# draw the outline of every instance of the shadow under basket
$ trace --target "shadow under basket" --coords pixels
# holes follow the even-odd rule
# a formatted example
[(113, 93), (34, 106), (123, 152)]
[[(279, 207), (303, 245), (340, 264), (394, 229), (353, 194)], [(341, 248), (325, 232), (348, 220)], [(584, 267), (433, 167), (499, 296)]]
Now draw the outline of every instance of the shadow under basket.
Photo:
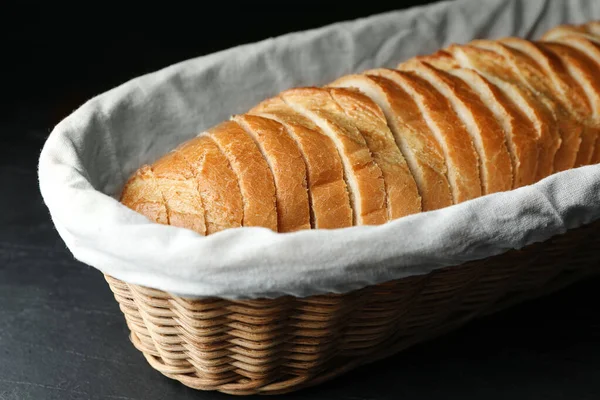
[(144, 355), (151, 366), (165, 375), (195, 389), (219, 391), (238, 395), (283, 393), (314, 385), (333, 378), (361, 365), (392, 355), (410, 346), (459, 327), (475, 317), (488, 314), (525, 300), (554, 291), (600, 271), (600, 222), (595, 222), (543, 242), (486, 259), (437, 270), (426, 275), (415, 276), (368, 287), (348, 293), (297, 298), (289, 296), (273, 299), (231, 301), (220, 299), (189, 300), (160, 291), (126, 283), (106, 275), (131, 331), (131, 341)]

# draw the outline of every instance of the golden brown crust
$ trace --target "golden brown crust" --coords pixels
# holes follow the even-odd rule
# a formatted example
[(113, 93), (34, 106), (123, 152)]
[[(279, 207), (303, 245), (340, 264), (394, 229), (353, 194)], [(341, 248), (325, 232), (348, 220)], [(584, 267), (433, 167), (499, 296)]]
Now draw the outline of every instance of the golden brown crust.
[(354, 209), (356, 225), (377, 225), (387, 222), (387, 210), (385, 186), (381, 170), (374, 161), (364, 138), (358, 130), (331, 96), (327, 89), (306, 87), (287, 90), (280, 94), (282, 99), (297, 112), (310, 119), (327, 135), (332, 139), (336, 146), (344, 167), (344, 176), (352, 199), (351, 203)]
[(513, 167), (514, 178), (513, 187), (515, 188), (531, 184), (535, 182), (538, 160), (537, 132), (533, 122), (525, 116), (514, 101), (498, 87), (473, 69), (457, 68), (448, 72), (460, 79), (472, 89), (494, 116), (498, 124), (502, 126), (510, 153)]
[(306, 177), (306, 165), (296, 144), (286, 131), (284, 126), (273, 120), (247, 114), (233, 116), (232, 119), (248, 132), (256, 142), (267, 162), (273, 175), (276, 189), (276, 194), (279, 232), (290, 232), (305, 229), (310, 229), (310, 216)]
[(206, 235), (205, 212), (201, 195), (198, 190), (198, 184), (195, 172), (178, 151), (171, 151), (159, 159), (151, 166), (155, 181), (164, 198), (168, 216), (169, 224), (171, 225), (190, 229), (202, 235)]
[(236, 123), (232, 121), (225, 121), (203, 133), (213, 140), (228, 160), (237, 177), (244, 205), (243, 226), (263, 227), (277, 231), (277, 216), (275, 186), (273, 176), (266, 162), (256, 144), (250, 136)]
[(144, 165), (137, 170), (129, 179), (122, 192), (120, 200), (122, 204), (135, 211), (143, 215), (152, 221), (162, 224), (169, 224), (167, 210), (164, 199), (156, 183), (150, 165)]
[(407, 72), (382, 68), (366, 71), (366, 74), (380, 76), (387, 78), (400, 86), (412, 97), (419, 108), (430, 130), (442, 148), (446, 162), (451, 191), (454, 203), (460, 203), (481, 196), (482, 188), (479, 172), (479, 160), (471, 138), (447, 100), (440, 96), (432, 85), (412, 72)]
[(458, 78), (426, 63), (421, 62), (413, 65), (412, 71), (432, 85), (449, 103), (470, 136), (478, 155), (482, 188), (482, 194), (487, 194), (509, 190), (513, 187), (513, 174), (511, 161), (502, 127), (496, 120), (490, 111), (468, 85)]
[(212, 140), (206, 136), (201, 136), (186, 142), (175, 150), (191, 167), (195, 172), (198, 186), (205, 212), (206, 235), (227, 229), (242, 226), (243, 216), (243, 206), (242, 197), (237, 178), (227, 159)]
[(383, 111), (396, 142), (405, 158), (417, 185), (422, 201), (423, 211), (430, 211), (452, 205), (452, 197), (447, 177), (447, 171), (442, 149), (431, 133), (413, 99), (394, 82), (379, 76), (355, 75), (347, 75), (329, 84), (329, 86), (336, 87), (355, 88), (373, 100)]
[(388, 219), (392, 220), (421, 211), (421, 201), (415, 181), (405, 159), (397, 146), (393, 135), (389, 128), (384, 114), (380, 107), (367, 96), (358, 91), (344, 88), (331, 88), (330, 92), (333, 98), (346, 114), (364, 137), (373, 157), (373, 159), (381, 169), (383, 175), (387, 196)]
[(260, 103), (249, 111), (249, 114), (258, 115), (275, 120), (284, 125), (290, 136), (296, 143), (304, 159), (307, 169), (307, 180), (311, 210), (312, 226), (316, 229), (332, 229), (353, 226), (353, 219), (349, 196), (343, 177), (343, 167), (335, 146), (330, 138), (322, 133), (314, 123), (295, 112), (278, 97), (274, 97)]

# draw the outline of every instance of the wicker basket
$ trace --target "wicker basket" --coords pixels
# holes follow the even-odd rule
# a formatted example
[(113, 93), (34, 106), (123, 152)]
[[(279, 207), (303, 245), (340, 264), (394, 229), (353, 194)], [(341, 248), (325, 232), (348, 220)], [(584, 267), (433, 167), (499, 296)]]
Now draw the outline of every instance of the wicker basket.
[(156, 290), (125, 283), (111, 277), (106, 277), (131, 331), (131, 342), (143, 353), (150, 365), (163, 374), (195, 389), (214, 390), (237, 395), (284, 393), (323, 382), (356, 367), (391, 355), (414, 344), (459, 327), (474, 317), (490, 313), (527, 299), (556, 290), (582, 278), (600, 271), (600, 222), (596, 222), (518, 251), (514, 250), (496, 257), (438, 270), (429, 274), (393, 281), (344, 294), (321, 295), (305, 298), (285, 297), (274, 299), (234, 301), (219, 299), (188, 300)]

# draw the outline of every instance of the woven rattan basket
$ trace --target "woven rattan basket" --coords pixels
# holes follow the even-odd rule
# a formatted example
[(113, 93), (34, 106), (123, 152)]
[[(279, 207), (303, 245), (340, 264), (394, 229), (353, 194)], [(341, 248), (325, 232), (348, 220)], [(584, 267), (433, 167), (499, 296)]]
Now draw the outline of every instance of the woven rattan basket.
[(344, 294), (323, 295), (304, 298), (285, 297), (274, 299), (234, 301), (219, 299), (189, 300), (160, 291), (129, 284), (106, 276), (131, 331), (131, 340), (156, 370), (195, 389), (215, 390), (236, 395), (284, 393), (320, 383), (359, 366), (391, 355), (410, 346), (459, 327), (475, 317), (497, 311), (511, 305), (555, 290), (600, 271), (600, 222), (595, 222), (544, 242), (487, 259), (438, 270), (426, 275), (415, 276), (370, 287)]

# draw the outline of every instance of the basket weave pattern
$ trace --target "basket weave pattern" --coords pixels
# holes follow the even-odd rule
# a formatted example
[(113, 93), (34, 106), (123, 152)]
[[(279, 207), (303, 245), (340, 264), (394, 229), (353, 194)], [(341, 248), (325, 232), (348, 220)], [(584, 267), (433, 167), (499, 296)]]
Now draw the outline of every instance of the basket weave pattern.
[(106, 277), (131, 331), (131, 341), (144, 355), (151, 366), (165, 375), (193, 388), (242, 395), (265, 393), (273, 394), (292, 391), (330, 379), (358, 366), (393, 354), (412, 345), (456, 328), (477, 316), (490, 313), (527, 299), (551, 292), (589, 275), (600, 272), (600, 223), (596, 222), (521, 250), (513, 250), (499, 256), (434, 271), (426, 275), (416, 276), (369, 287), (348, 293), (298, 298), (289, 296), (273, 299), (233, 301), (220, 299), (189, 300), (156, 290), (125, 283), (111, 277)]

